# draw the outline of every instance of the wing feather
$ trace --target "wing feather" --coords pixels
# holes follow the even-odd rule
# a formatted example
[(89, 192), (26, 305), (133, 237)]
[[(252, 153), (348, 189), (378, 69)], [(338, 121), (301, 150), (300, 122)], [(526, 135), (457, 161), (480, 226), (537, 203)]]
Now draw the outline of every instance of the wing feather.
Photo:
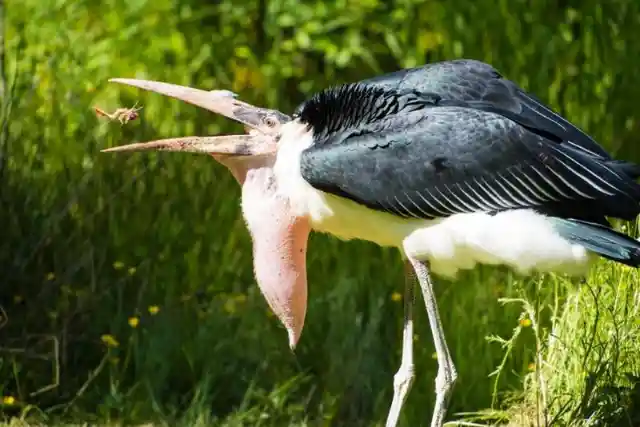
[(554, 111), (535, 96), (525, 91), (512, 81), (505, 78), (491, 65), (477, 60), (459, 59), (438, 62), (390, 73), (363, 81), (365, 84), (392, 90), (412, 90), (435, 93), (448, 100), (468, 102), (479, 101), (492, 108), (497, 108), (508, 112), (531, 127), (559, 137), (564, 142), (585, 154), (610, 159), (609, 154), (588, 135)]
[(540, 201), (535, 200), (526, 195), (522, 190), (517, 187), (517, 182), (512, 183), (498, 172), (497, 176), (500, 181), (506, 186), (510, 187), (516, 193), (517, 193), (522, 204), (534, 205)]
[(405, 193), (406, 198), (420, 214), (416, 215), (414, 213), (413, 217), (424, 218), (430, 218), (432, 217), (430, 213), (426, 212), (421, 208), (419, 204), (415, 203), (409, 194)]
[(469, 200), (473, 200), (477, 207), (477, 211), (492, 211), (498, 209), (498, 207), (487, 199), (486, 196), (481, 196), (473, 187), (473, 182), (464, 182), (454, 184), (463, 192), (462, 186), (464, 186), (473, 194), (463, 193), (467, 196)]
[(483, 176), (482, 178), (484, 185), (483, 190), (494, 197), (494, 199), (498, 205), (499, 205), (503, 208), (511, 208), (516, 206), (513, 204), (497, 192), (487, 180)]
[[(440, 206), (439, 212), (440, 211), (444, 211), (446, 216), (448, 216), (456, 213), (456, 210), (449, 207), (436, 195), (435, 195), (430, 191), (428, 187), (426, 187), (422, 190), (424, 191), (428, 194), (429, 198), (428, 200), (430, 200), (438, 206)], [(437, 189), (433, 187), (434, 191), (437, 191)]]
[[(425, 217), (426, 218), (440, 217), (444, 217), (449, 216), (452, 212), (437, 208), (429, 199), (433, 200), (434, 197), (426, 198), (422, 195), (420, 191), (416, 191), (416, 193), (420, 198), (424, 204), (421, 206), (426, 210)], [(429, 191), (425, 189), (424, 191)]]
[(478, 210), (478, 206), (472, 206), (473, 200), (465, 198), (465, 197), (458, 194), (455, 188), (455, 184), (450, 187), (445, 184), (444, 185), (447, 194), (448, 194), (453, 198), (459, 202), (459, 206), (461, 206), (461, 211), (468, 212), (473, 212)]
[(498, 113), (470, 107), (427, 104), (419, 109), (411, 99), (411, 111), (405, 112), (399, 108), (390, 116), (358, 126), (357, 132), (341, 131), (340, 135), (329, 136), (320, 144), (306, 149), (301, 155), (301, 174), (316, 189), (347, 197), (363, 205), (404, 217), (427, 218), (440, 218), (460, 213), (487, 212), (518, 208), (557, 209), (581, 215), (578, 209), (584, 209), (604, 215), (624, 218), (635, 217), (640, 209), (640, 187), (626, 174), (616, 172), (616, 161), (597, 157), (543, 136)]

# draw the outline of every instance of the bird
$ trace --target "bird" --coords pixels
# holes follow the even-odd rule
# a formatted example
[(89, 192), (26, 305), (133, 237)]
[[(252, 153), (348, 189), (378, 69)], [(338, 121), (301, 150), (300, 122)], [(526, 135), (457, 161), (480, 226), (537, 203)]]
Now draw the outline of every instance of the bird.
[(203, 90), (156, 81), (120, 78), (110, 80), (176, 98), (242, 123), (248, 133), (241, 135), (181, 137), (106, 148), (105, 152), (143, 151), (147, 150), (207, 153), (228, 168), (241, 186), (241, 210), (252, 241), (255, 279), (267, 302), (285, 328), (292, 351), (298, 342), (304, 325), (307, 302), (306, 251), (310, 231), (332, 234), (342, 240), (364, 240), (400, 250), (406, 270), (401, 363), (393, 379), (393, 395), (385, 427), (396, 427), (415, 376), (413, 354), (413, 310), (416, 284), (422, 293), (435, 346), (438, 365), (431, 427), (443, 426), (457, 374), (446, 340), (435, 299), (432, 275), (455, 278), (457, 273), (481, 265), (505, 265), (525, 275), (548, 271), (582, 276), (598, 256), (633, 267), (640, 266), (640, 243), (633, 237), (615, 230), (608, 219), (634, 220), (640, 212), (640, 165), (612, 158), (593, 138), (485, 62), (472, 59), (454, 59), (404, 69), (360, 81), (337, 84), (309, 96), (290, 114), (242, 102), (234, 92)]

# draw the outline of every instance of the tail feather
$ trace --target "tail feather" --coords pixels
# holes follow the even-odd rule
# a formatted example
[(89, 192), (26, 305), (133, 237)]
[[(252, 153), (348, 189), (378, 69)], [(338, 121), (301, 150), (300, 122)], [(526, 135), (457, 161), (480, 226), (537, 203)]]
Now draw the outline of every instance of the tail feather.
[(640, 266), (640, 242), (633, 238), (603, 225), (575, 219), (567, 219), (555, 217), (550, 217), (554, 227), (561, 236), (571, 242), (578, 244), (595, 253), (605, 258), (627, 265), (634, 267)]
[(640, 178), (640, 165), (633, 163), (625, 161), (619, 160), (611, 160), (607, 162), (617, 170), (625, 174), (629, 177), (635, 180)]

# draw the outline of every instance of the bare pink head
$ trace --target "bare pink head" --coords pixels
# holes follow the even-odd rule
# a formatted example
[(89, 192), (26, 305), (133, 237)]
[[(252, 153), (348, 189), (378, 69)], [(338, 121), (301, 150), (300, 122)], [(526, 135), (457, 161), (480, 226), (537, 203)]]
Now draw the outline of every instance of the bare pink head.
[(295, 348), (301, 334), (305, 320), (307, 299), (306, 249), (310, 226), (306, 218), (293, 216), (288, 199), (279, 193), (273, 170), (277, 152), (277, 140), (282, 125), (291, 119), (278, 111), (256, 107), (238, 100), (228, 91), (207, 91), (160, 82), (132, 79), (112, 79), (111, 81), (141, 88), (182, 100), (243, 123), (248, 131), (247, 135), (191, 137), (175, 138), (127, 145), (103, 150), (104, 152), (148, 150), (194, 152), (209, 154), (229, 169), (242, 188), (242, 212), (253, 243), (253, 256), (255, 277), (262, 293), (275, 314), (287, 330), (291, 349)]

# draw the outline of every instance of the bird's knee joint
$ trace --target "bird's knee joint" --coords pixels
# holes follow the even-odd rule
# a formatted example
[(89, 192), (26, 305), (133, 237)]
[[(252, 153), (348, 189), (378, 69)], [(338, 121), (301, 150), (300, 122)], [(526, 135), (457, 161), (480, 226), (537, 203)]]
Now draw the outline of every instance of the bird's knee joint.
[(446, 369), (439, 369), (435, 382), (437, 392), (442, 392), (446, 393), (450, 391), (455, 383), (457, 379), (458, 375), (454, 367), (452, 365)]
[(408, 386), (413, 382), (415, 375), (414, 364), (409, 365), (401, 366), (394, 376), (394, 387)]
[(450, 380), (451, 384), (453, 384), (457, 381), (458, 375), (458, 374), (455, 368), (452, 368), (451, 372), (450, 373)]

